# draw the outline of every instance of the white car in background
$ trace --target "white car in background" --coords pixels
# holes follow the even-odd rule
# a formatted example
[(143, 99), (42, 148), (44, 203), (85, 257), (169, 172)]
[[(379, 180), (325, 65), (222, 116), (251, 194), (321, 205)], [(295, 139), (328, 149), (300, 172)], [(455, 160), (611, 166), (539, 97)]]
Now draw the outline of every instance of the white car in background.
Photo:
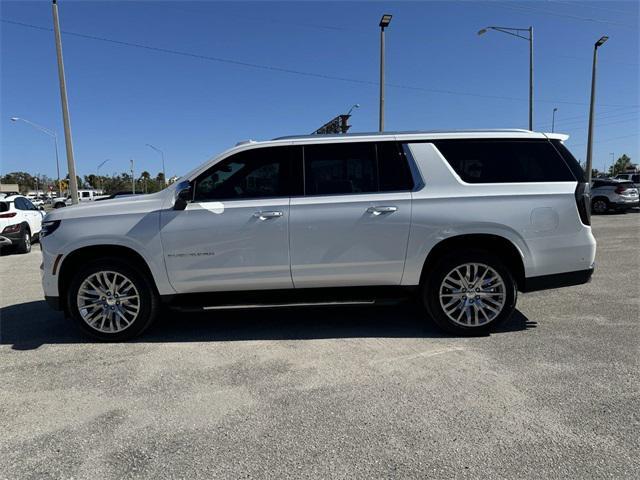
[(18, 253), (26, 253), (30, 252), (33, 239), (37, 239), (41, 231), (41, 226), (44, 212), (39, 209), (27, 198), (21, 195), (12, 195), (0, 199), (0, 247), (14, 247)]

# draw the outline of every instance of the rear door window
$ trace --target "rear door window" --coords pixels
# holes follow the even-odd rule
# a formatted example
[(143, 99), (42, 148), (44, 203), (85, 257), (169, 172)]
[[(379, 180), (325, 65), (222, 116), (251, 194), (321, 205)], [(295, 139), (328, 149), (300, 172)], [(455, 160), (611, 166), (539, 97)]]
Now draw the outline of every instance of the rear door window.
[(443, 140), (433, 142), (457, 174), (467, 183), (511, 183), (576, 181), (575, 177), (565, 160), (549, 141), (543, 140), (536, 141), (520, 140)]
[(345, 143), (305, 145), (304, 152), (305, 195), (355, 194), (400, 191), (409, 191), (413, 189), (414, 183), (406, 157), (396, 142), (361, 142)]

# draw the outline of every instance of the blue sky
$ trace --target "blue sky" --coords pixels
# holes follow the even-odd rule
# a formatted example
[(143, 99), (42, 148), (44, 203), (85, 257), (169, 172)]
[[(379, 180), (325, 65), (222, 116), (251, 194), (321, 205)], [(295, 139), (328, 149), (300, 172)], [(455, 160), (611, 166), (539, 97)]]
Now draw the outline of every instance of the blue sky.
[[(130, 158), (135, 159), (137, 171), (160, 172), (159, 155), (144, 145), (151, 143), (166, 151), (167, 175), (181, 174), (242, 139), (267, 139), (281, 135), (309, 133), (356, 102), (362, 105), (352, 116), (352, 132), (377, 130), (379, 38), (378, 21), (383, 12), (394, 16), (387, 33), (386, 129), (391, 130), (510, 127), (527, 127), (528, 42), (493, 31), (479, 38), (475, 32), (488, 25), (535, 27), (535, 130), (550, 131), (552, 108), (557, 107), (556, 130), (570, 134), (569, 148), (584, 161), (593, 42), (606, 33), (611, 39), (599, 50), (599, 61), (594, 167), (599, 168), (624, 152), (640, 161), (639, 133), (638, 2), (301, 2), (176, 2), (138, 1), (112, 2), (59, 0), (62, 31), (146, 46), (152, 49), (63, 34), (63, 41), (77, 170), (81, 175), (92, 173), (103, 159), (111, 159), (101, 171), (106, 174), (127, 170)], [(54, 176), (55, 166), (51, 139), (24, 124), (12, 123), (8, 117), (19, 116), (63, 133), (53, 36), (50, 1), (4, 1), (0, 3), (1, 107), (1, 173), (22, 170)], [(66, 175), (64, 146), (61, 141), (61, 167)], [(260, 68), (219, 60), (227, 60), (267, 67)], [(281, 69), (311, 74), (294, 74)]]

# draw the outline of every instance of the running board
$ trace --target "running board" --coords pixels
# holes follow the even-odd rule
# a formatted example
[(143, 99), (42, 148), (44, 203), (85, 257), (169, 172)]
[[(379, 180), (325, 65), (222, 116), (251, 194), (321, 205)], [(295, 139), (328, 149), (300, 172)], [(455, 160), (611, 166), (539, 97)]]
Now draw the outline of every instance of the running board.
[(203, 306), (201, 310), (218, 310), (241, 309), (251, 309), (274, 308), (306, 307), (313, 306), (336, 306), (359, 305), (372, 305), (376, 303), (376, 300), (363, 300), (361, 301), (345, 301), (323, 302), (307, 302), (291, 303), (269, 304), (223, 305), (211, 306)]
[(406, 300), (411, 297), (411, 290), (406, 288), (392, 287), (367, 287), (363, 288), (344, 287), (340, 288), (323, 288), (275, 290), (218, 292), (210, 293), (177, 295), (163, 298), (164, 303), (171, 308), (183, 311), (197, 312), (219, 310), (311, 307), (386, 305), (392, 305)]

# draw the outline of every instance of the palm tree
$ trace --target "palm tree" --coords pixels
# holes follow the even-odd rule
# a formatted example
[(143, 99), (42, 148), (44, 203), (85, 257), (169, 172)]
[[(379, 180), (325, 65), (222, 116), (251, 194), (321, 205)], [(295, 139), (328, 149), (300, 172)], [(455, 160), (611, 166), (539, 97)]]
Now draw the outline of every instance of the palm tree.
[(140, 176), (140, 177), (143, 181), (144, 187), (144, 192), (147, 193), (147, 182), (151, 177), (149, 172), (147, 171), (143, 171)]

